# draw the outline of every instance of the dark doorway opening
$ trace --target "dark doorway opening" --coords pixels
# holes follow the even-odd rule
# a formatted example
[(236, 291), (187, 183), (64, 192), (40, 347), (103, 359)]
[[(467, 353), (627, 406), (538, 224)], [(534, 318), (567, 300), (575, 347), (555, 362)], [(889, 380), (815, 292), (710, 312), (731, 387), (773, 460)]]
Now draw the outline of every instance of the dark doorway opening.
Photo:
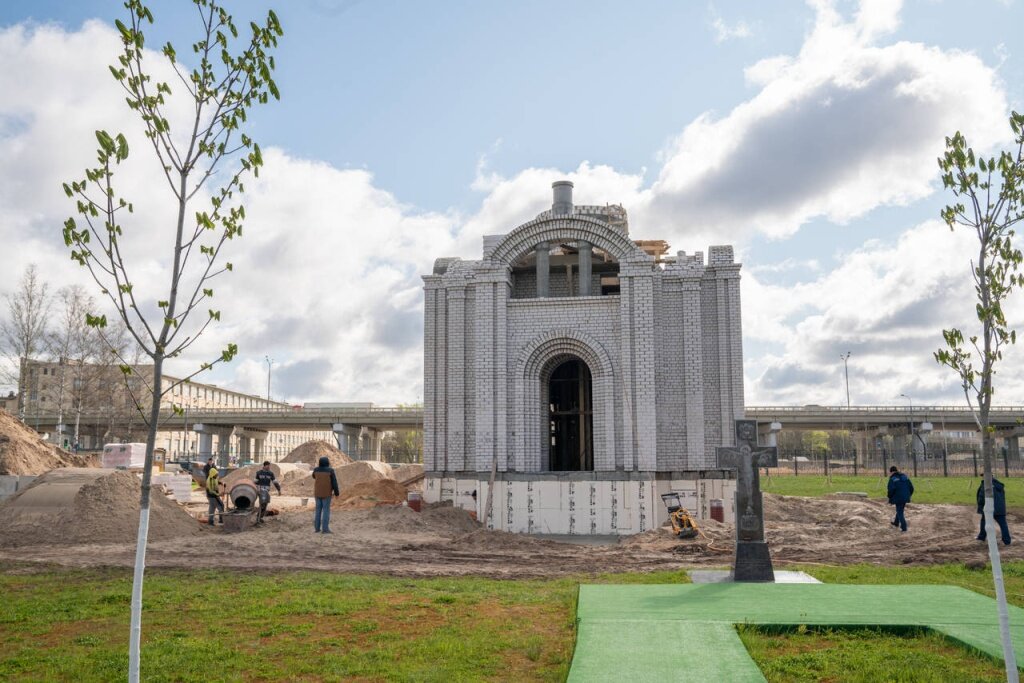
[(554, 369), (549, 381), (549, 406), (550, 440), (549, 471), (593, 471), (593, 424), (591, 372), (582, 360), (574, 359), (563, 362)]

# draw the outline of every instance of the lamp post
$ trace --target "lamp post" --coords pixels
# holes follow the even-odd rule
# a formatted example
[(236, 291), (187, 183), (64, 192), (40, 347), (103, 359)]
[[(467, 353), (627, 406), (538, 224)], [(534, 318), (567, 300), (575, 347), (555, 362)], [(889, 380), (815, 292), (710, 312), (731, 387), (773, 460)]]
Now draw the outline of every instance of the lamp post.
[(268, 403), (271, 399), (271, 371), (273, 360), (268, 357), (270, 356), (265, 356), (266, 363), (268, 368), (267, 381), (267, 397)]
[(908, 429), (910, 454), (912, 459), (914, 475), (916, 478), (917, 474), (917, 469), (916, 454), (913, 443), (914, 436), (913, 419), (913, 406), (911, 397), (910, 397), (905, 394), (900, 394), (900, 397), (906, 398), (908, 400), (909, 408)]
[[(848, 373), (848, 360), (852, 352), (848, 351), (844, 354), (840, 354), (840, 358), (844, 364), (844, 371), (846, 394), (847, 412), (850, 408), (849, 380)], [(844, 458), (845, 456), (845, 435), (844, 433), (842, 440)], [(844, 418), (843, 431), (845, 432), (845, 420)], [(856, 452), (853, 457), (856, 461)]]
[(848, 374), (848, 360), (851, 355), (851, 351), (847, 351), (845, 354), (841, 354), (840, 358), (844, 364), (844, 370), (846, 394), (847, 409), (850, 409), (849, 377)]

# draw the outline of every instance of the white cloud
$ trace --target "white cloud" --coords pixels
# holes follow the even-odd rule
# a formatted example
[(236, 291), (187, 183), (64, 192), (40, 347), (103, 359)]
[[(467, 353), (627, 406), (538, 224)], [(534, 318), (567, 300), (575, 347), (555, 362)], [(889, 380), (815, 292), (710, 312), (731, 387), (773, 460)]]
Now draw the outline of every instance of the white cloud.
[[(937, 364), (931, 354), (944, 345), (940, 330), (957, 326), (965, 332), (977, 328), (969, 257), (976, 249), (973, 235), (967, 230), (952, 232), (940, 221), (928, 221), (904, 232), (892, 241), (873, 241), (844, 256), (836, 269), (794, 286), (779, 287), (766, 284), (749, 270), (743, 280), (744, 336), (748, 341), (782, 344), (782, 352), (766, 352), (760, 357), (747, 356), (747, 401), (753, 404), (842, 404), (839, 354), (849, 351), (851, 399), (857, 404), (890, 404), (903, 392), (922, 402), (958, 400), (961, 395), (953, 372)], [(1010, 347), (999, 370), (1000, 402), (1024, 402), (1024, 365), (1020, 350)], [(1007, 309), (1011, 325), (1024, 325), (1024, 312), (1018, 307)]]
[[(815, 22), (798, 53), (761, 60), (744, 74), (757, 93), (720, 117), (707, 113), (688, 124), (665, 153), (655, 180), (582, 161), (572, 171), (532, 167), (505, 178), (488, 165), (499, 144), (480, 157), (473, 188), (485, 194), (475, 214), (424, 212), (377, 188), (368, 170), (343, 170), (278, 149), (265, 149), (267, 164), (259, 180), (247, 183), (248, 221), (243, 239), (230, 246), (236, 269), (216, 288), (224, 322), (212, 329), (180, 369), (216, 354), (226, 341), (238, 342), (242, 356), (217, 377), (245, 391), (266, 392), (265, 354), (275, 358), (273, 394), (293, 400), (413, 401), (422, 393), (422, 276), (441, 256), (479, 257), (482, 235), (505, 232), (550, 206), (549, 183), (564, 177), (576, 182), (576, 203), (625, 204), (635, 238), (667, 238), (675, 249), (704, 250), (710, 243), (743, 242), (752, 234), (789, 237), (814, 218), (845, 223), (880, 206), (909, 203), (934, 193), (935, 163), (944, 135), (961, 128), (980, 149), (1005, 136), (1005, 95), (995, 72), (974, 55), (909, 43), (882, 44), (899, 23), (899, 3), (863, 2), (853, 18), (844, 18), (831, 3), (819, 2)], [(855, 402), (891, 402), (896, 395), (957, 398), (951, 374), (930, 360), (942, 326), (969, 320), (972, 311), (962, 236), (925, 223), (890, 241), (869, 243), (843, 256), (831, 272), (805, 254), (744, 272), (744, 326), (748, 348), (771, 347), (771, 351), (747, 353), (748, 402), (838, 403), (838, 354), (850, 349), (851, 392)], [(0, 238), (20, 248), (0, 251), (1, 290), (12, 286), (25, 262), (50, 264), (53, 284), (84, 280), (60, 241), (60, 225), (71, 209), (59, 186), (93, 159), (93, 129), (101, 126), (139, 135), (105, 67), (119, 49), (112, 28), (91, 21), (78, 30), (19, 26), (0, 30), (0, 154)], [(166, 279), (151, 247), (165, 214), (162, 188), (142, 143), (136, 142), (134, 156), (143, 166), (121, 180), (148, 220), (139, 228), (143, 241), (134, 247), (141, 280), (156, 286)], [(771, 286), (773, 276), (806, 272), (802, 285)], [(1002, 376), (1009, 386), (1024, 386), (1024, 379), (1009, 361)]]
[(720, 119), (706, 113), (689, 124), (666, 152), (664, 165), (650, 195), (650, 219), (663, 222), (674, 216), (698, 216), (701, 229), (736, 240), (757, 232), (780, 238), (794, 234), (804, 223), (819, 217), (842, 224), (884, 205), (905, 205), (932, 193), (936, 161), (944, 136), (960, 128), (978, 148), (988, 147), (1004, 134), (1007, 101), (995, 72), (974, 55), (904, 42), (881, 46), (880, 39), (898, 25), (898, 3), (864, 2), (854, 19), (844, 19), (831, 3), (818, 1), (816, 21), (797, 56), (781, 55), (760, 61), (746, 71), (747, 80), (761, 90)]
[(728, 24), (719, 16), (714, 16), (711, 22), (711, 27), (714, 32), (716, 42), (721, 43), (732, 39), (741, 38), (749, 38), (753, 33), (751, 28), (745, 21), (741, 20), (733, 24)]

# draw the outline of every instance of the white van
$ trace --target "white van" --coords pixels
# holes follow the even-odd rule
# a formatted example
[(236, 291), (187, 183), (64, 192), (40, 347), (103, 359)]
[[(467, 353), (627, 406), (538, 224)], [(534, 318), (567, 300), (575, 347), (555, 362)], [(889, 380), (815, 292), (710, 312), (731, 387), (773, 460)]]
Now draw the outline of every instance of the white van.
[(101, 462), (102, 468), (143, 468), (145, 463), (146, 443), (120, 443), (118, 444), (108, 444), (104, 446)]

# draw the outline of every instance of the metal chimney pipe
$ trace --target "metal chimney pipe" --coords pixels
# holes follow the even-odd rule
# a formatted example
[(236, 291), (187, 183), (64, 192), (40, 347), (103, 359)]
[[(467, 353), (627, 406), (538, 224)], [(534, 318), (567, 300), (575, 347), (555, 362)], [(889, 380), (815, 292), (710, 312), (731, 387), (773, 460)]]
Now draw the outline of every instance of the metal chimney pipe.
[(552, 184), (553, 194), (553, 198), (552, 213), (556, 215), (564, 215), (571, 214), (573, 210), (573, 190), (574, 184), (570, 181), (557, 181)]

